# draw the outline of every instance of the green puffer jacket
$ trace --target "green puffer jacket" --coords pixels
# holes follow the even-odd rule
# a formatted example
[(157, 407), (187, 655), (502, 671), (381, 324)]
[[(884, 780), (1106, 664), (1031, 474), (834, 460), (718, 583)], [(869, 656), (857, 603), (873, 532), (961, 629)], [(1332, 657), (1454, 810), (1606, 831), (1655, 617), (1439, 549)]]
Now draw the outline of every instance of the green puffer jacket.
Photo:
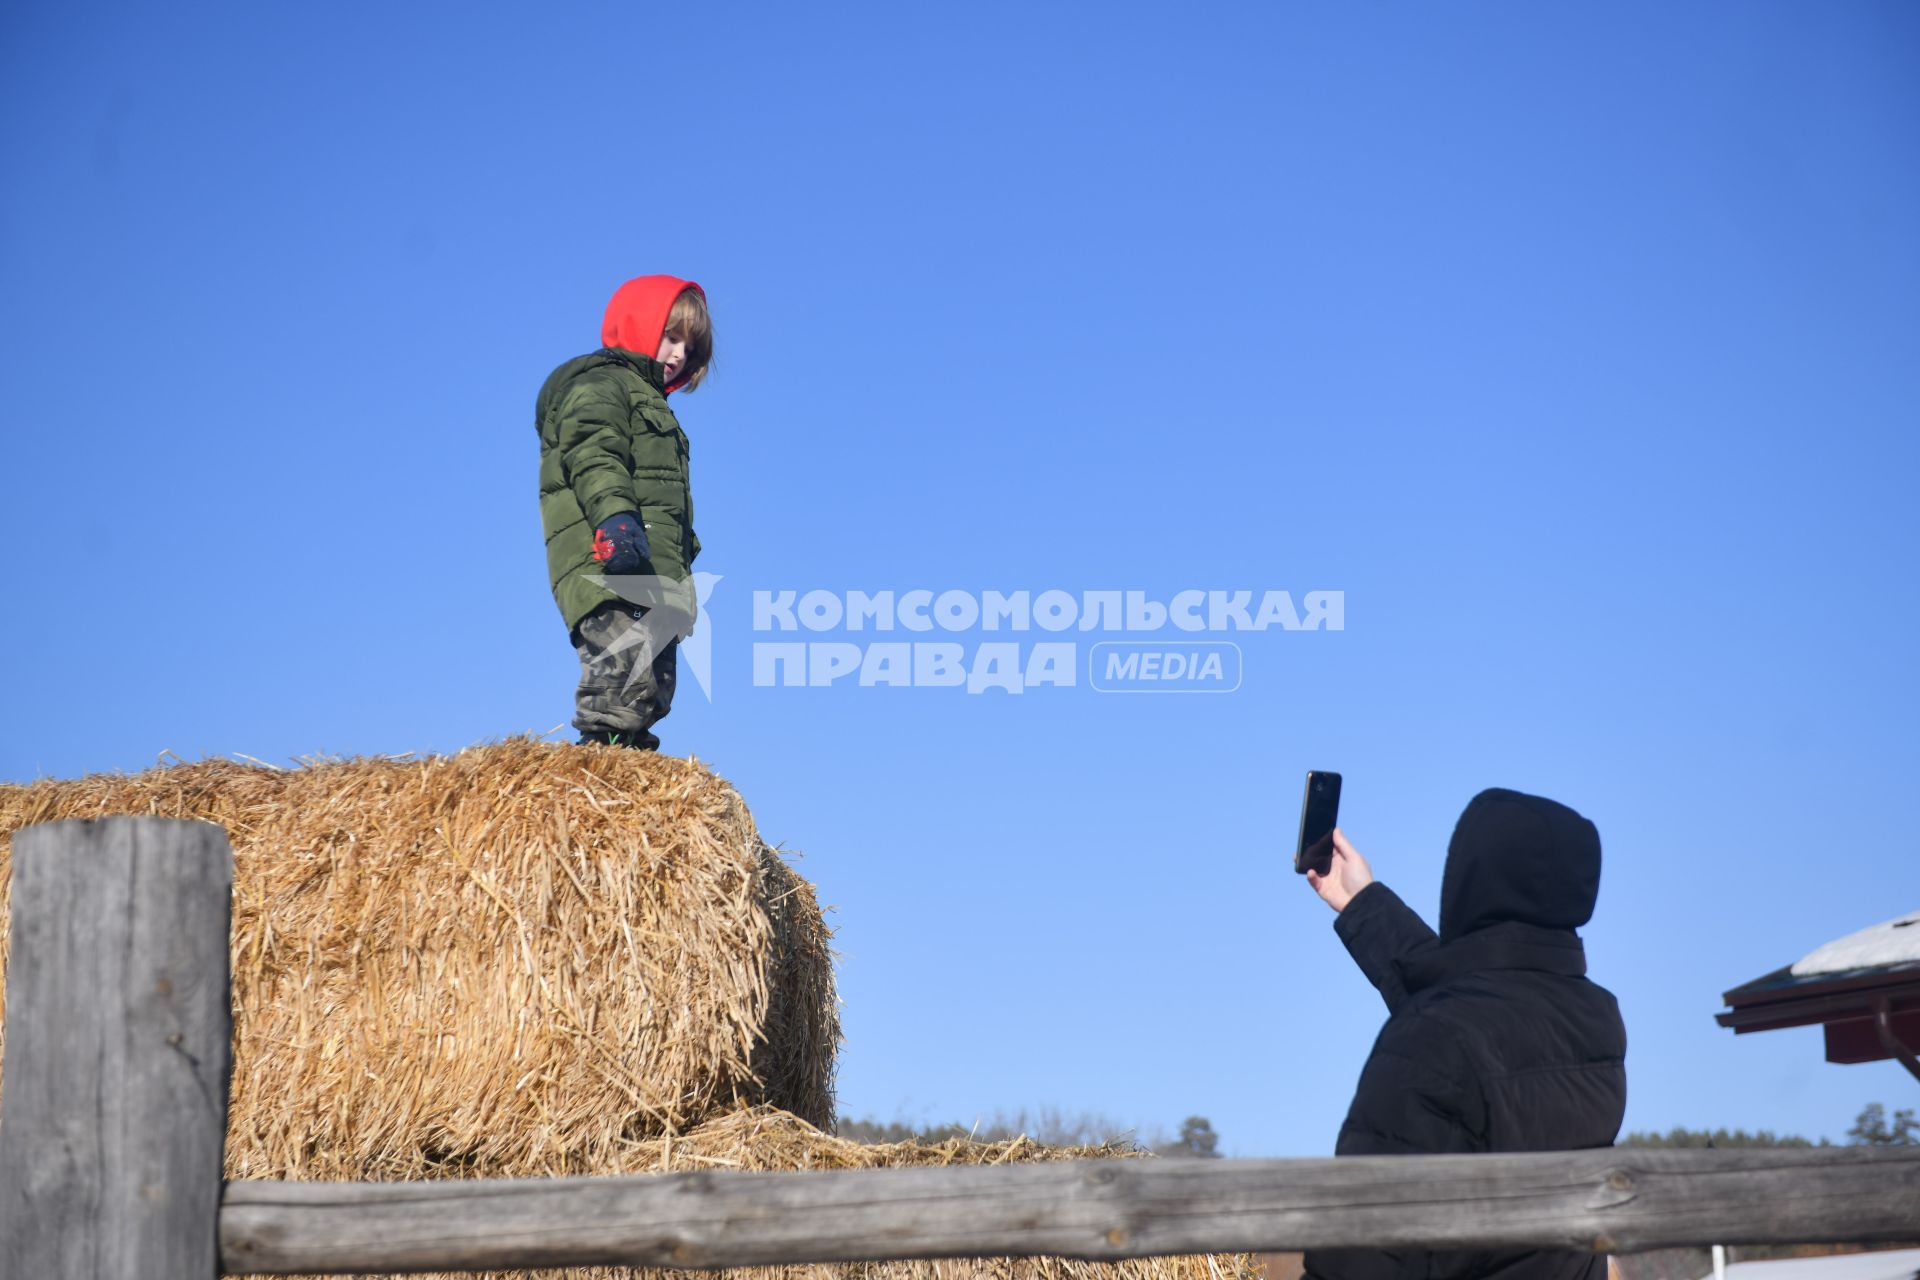
[(539, 475), (540, 502), (552, 591), (569, 631), (598, 605), (621, 597), (595, 580), (603, 570), (592, 554), (596, 528), (620, 512), (636, 512), (644, 524), (652, 559), (640, 571), (684, 582), (701, 547), (692, 525), (693, 507), (688, 475), (689, 441), (666, 402), (661, 366), (652, 358), (612, 347), (561, 364), (545, 381), (535, 405), (541, 449)]

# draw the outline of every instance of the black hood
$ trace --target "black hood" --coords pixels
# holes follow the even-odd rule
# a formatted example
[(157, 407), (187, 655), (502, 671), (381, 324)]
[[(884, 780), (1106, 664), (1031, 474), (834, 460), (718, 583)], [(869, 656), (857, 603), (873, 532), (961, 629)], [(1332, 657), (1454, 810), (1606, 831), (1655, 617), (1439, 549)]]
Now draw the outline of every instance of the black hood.
[(1446, 942), (1496, 923), (1517, 922), (1558, 929), (1574, 930), (1591, 919), (1597, 897), (1601, 864), (1600, 842), (1595, 825), (1572, 809), (1548, 799), (1497, 788), (1478, 793), (1463, 812), (1450, 841), (1441, 892), (1440, 940)]

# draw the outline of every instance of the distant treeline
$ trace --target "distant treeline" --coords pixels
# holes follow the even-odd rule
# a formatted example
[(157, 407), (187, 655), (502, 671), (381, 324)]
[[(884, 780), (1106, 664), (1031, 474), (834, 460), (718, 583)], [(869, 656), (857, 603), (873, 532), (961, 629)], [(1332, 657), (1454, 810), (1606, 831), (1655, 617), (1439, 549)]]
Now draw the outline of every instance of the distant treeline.
[[(1156, 1133), (1143, 1142), (1130, 1127), (1093, 1112), (1067, 1113), (1049, 1106), (1034, 1111), (997, 1112), (990, 1118), (975, 1122), (917, 1123), (901, 1120), (885, 1122), (841, 1115), (836, 1128), (840, 1137), (868, 1144), (913, 1142), (931, 1146), (958, 1138), (984, 1142), (1006, 1141), (1019, 1136), (1050, 1146), (1081, 1147), (1109, 1145), (1173, 1156), (1217, 1157), (1219, 1137), (1205, 1116), (1188, 1116), (1173, 1139)], [(1631, 1132), (1619, 1141), (1620, 1146), (1648, 1148), (1810, 1148), (1836, 1145), (1824, 1137), (1817, 1140), (1772, 1131), (1717, 1128), (1711, 1130), (1676, 1127), (1664, 1132)], [(1866, 1104), (1848, 1131), (1848, 1145), (1920, 1145), (1920, 1118), (1912, 1108), (1896, 1109), (1889, 1118), (1883, 1103)]]
[[(1816, 1141), (1795, 1135), (1779, 1135), (1769, 1130), (1748, 1131), (1737, 1129), (1694, 1130), (1677, 1126), (1665, 1133), (1631, 1132), (1619, 1142), (1621, 1146), (1659, 1148), (1802, 1148), (1827, 1147), (1835, 1145), (1823, 1137)], [(1920, 1120), (1914, 1109), (1897, 1109), (1889, 1120), (1883, 1104), (1876, 1102), (1864, 1106), (1848, 1133), (1848, 1145), (1920, 1145)]]
[(840, 1137), (868, 1144), (912, 1142), (932, 1146), (958, 1138), (982, 1142), (1001, 1142), (1021, 1136), (1045, 1145), (1063, 1147), (1115, 1146), (1124, 1150), (1150, 1150), (1166, 1156), (1218, 1157), (1218, 1137), (1206, 1116), (1189, 1116), (1182, 1123), (1178, 1136), (1170, 1139), (1156, 1133), (1142, 1140), (1132, 1127), (1093, 1112), (1067, 1113), (1055, 1107), (995, 1112), (992, 1117), (974, 1122), (916, 1123), (903, 1120), (881, 1121), (841, 1116), (835, 1129)]

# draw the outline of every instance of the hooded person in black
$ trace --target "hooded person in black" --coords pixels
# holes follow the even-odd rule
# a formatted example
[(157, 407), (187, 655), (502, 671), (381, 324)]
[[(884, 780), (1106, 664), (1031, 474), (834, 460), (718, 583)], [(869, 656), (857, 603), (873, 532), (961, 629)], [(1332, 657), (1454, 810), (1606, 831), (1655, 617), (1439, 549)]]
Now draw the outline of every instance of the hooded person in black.
[[(1339, 913), (1334, 926), (1353, 958), (1387, 1003), (1390, 1015), (1372, 1049), (1336, 1143), (1336, 1155), (1543, 1151), (1612, 1146), (1624, 1114), (1626, 1033), (1613, 995), (1587, 978), (1583, 945), (1574, 930), (1591, 919), (1599, 886), (1600, 846), (1595, 825), (1565, 805), (1516, 792), (1491, 788), (1473, 797), (1454, 830), (1443, 875), (1438, 937), (1386, 885), (1374, 882), (1366, 862), (1338, 831), (1329, 871), (1308, 873), (1311, 885)], [(1599, 1254), (1550, 1250), (1519, 1252), (1316, 1250), (1305, 1255), (1306, 1274), (1325, 1280), (1604, 1280), (1607, 1260)]]

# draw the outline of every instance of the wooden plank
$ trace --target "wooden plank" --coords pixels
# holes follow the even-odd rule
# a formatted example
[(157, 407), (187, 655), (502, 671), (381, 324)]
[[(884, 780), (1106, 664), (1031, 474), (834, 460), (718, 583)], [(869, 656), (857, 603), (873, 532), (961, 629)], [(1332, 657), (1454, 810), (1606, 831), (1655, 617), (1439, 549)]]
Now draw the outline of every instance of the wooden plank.
[(1920, 1224), (1920, 1149), (1836, 1148), (1807, 1150), (1686, 1151), (1623, 1149), (1543, 1154), (1243, 1161), (1108, 1160), (1008, 1166), (777, 1174), (716, 1172), (593, 1179), (454, 1181), (401, 1184), (236, 1182), (229, 1185), (221, 1214), (222, 1265), (232, 1273), (362, 1272), (620, 1265), (704, 1268), (998, 1255), (1054, 1255), (1096, 1260), (1215, 1251), (1279, 1251), (1323, 1247), (1555, 1247), (1610, 1252), (1679, 1245), (1910, 1239)]
[(11, 950), (6, 976), (5, 1065), (0, 1090), (0, 1276), (55, 1280), (200, 1280), (217, 1275), (217, 1233), (230, 1054), (228, 959), (232, 856), (223, 830), (213, 824), (147, 817), (111, 817), (22, 827), (12, 839)]

